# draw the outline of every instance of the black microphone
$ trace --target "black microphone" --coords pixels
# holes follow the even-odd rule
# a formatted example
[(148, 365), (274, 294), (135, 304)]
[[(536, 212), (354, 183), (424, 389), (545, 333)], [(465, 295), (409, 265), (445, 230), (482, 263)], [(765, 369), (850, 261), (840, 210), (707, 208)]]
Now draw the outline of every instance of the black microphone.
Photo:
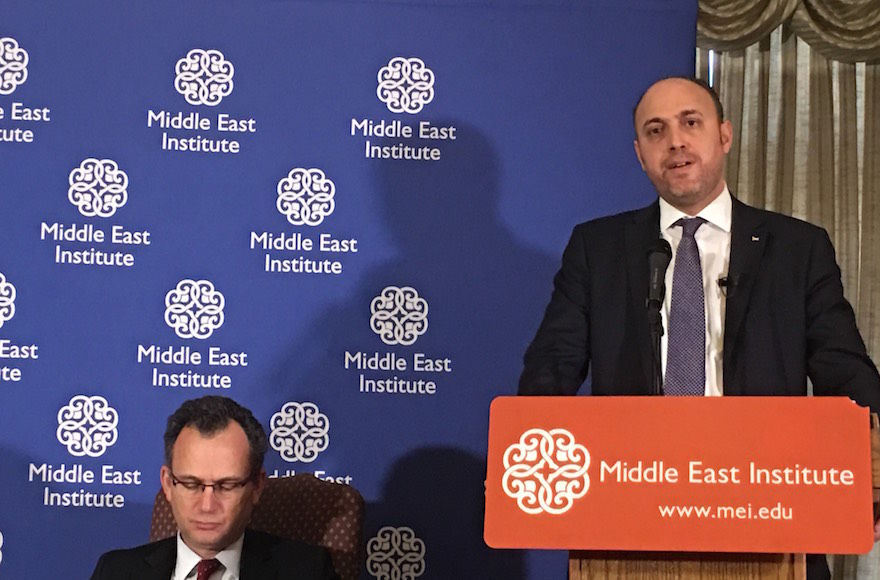
[(652, 394), (661, 396), (663, 392), (663, 383), (660, 346), (661, 338), (664, 333), (661, 312), (665, 291), (665, 275), (672, 256), (671, 246), (664, 238), (658, 237), (648, 252), (649, 274), (649, 286), (646, 304), (648, 320), (652, 341)]
[(646, 306), (655, 306), (658, 310), (662, 305), (665, 294), (665, 275), (672, 256), (672, 251), (669, 242), (662, 238), (658, 238), (653, 247), (648, 251), (649, 273), (649, 285), (648, 296)]

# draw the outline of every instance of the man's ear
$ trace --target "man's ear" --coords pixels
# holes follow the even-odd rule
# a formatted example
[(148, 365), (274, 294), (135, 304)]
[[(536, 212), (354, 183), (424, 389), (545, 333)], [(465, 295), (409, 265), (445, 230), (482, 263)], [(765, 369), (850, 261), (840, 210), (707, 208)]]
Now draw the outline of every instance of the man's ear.
[(633, 142), (634, 150), (641, 167), (644, 172), (645, 169), (645, 165), (642, 158), (639, 143), (637, 138)]
[(171, 478), (171, 471), (169, 467), (165, 465), (163, 465), (160, 470), (160, 481), (164, 495), (169, 503), (171, 502), (171, 493), (173, 485)]
[(720, 136), (722, 147), (725, 154), (729, 153), (732, 143), (732, 139), (733, 133), (732, 124), (729, 120), (725, 120), (719, 125)]

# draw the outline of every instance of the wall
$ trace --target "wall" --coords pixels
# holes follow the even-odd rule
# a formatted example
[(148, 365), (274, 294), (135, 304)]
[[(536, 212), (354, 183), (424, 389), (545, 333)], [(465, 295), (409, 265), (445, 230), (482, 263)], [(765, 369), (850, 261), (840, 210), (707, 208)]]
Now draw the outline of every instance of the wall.
[[(366, 538), (405, 537), (401, 554), (371, 544), (364, 578), (385, 577), (370, 566), (383, 561), (399, 571), (407, 558), (417, 565), (401, 578), (542, 578), (563, 576), (565, 554), (489, 550), (482, 542), (482, 487), (489, 401), (514, 392), (522, 354), (538, 325), (563, 246), (576, 222), (648, 203), (655, 195), (632, 154), (631, 109), (639, 93), (656, 77), (693, 71), (695, 1), (328, 2), (271, 1), (35, 2), (2, 0), (0, 28), (0, 337), (0, 577), (87, 577), (100, 552), (145, 542), (161, 463), (164, 420), (184, 399), (208, 393), (228, 394), (252, 408), (270, 434), (269, 474), (312, 472), (356, 485), (368, 502)], [(172, 381), (210, 386), (167, 386)]]

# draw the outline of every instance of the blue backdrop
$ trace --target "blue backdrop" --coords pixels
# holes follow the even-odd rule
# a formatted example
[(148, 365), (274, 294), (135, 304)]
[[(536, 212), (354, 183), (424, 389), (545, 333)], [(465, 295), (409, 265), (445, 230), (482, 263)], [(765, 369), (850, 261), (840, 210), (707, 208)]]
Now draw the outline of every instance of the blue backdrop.
[[(269, 473), (313, 472), (353, 484), (367, 499), (366, 541), (380, 533), (416, 536), (406, 549), (425, 566), (421, 578), (563, 578), (565, 554), (490, 550), (481, 542), (488, 404), (495, 395), (514, 393), (523, 351), (537, 328), (563, 246), (574, 223), (648, 203), (655, 195), (632, 153), (631, 109), (638, 94), (659, 76), (693, 72), (696, 1), (269, 1), (38, 2), (0, 0), (0, 490), (0, 578), (87, 577), (100, 552), (146, 542), (162, 452), (165, 417), (185, 399), (212, 392), (229, 395), (251, 407), (270, 433)], [(399, 556), (372, 549), (362, 576), (372, 579), (371, 560), (398, 563)]]

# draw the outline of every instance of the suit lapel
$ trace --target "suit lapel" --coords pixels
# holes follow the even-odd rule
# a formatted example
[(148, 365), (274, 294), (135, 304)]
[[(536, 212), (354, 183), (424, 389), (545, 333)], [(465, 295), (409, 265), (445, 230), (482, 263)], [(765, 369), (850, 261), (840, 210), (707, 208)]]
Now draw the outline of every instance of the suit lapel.
[(149, 576), (137, 577), (146, 580), (168, 580), (173, 573), (176, 562), (176, 544), (177, 540), (176, 535), (156, 544), (154, 549), (143, 558), (148, 566)]
[(639, 345), (639, 353), (642, 363), (641, 367), (646, 374), (642, 385), (632, 385), (640, 388), (645, 394), (649, 394), (651, 388), (652, 350), (646, 305), (649, 281), (648, 253), (660, 235), (659, 228), (659, 203), (656, 201), (649, 206), (632, 214), (632, 219), (625, 224), (624, 229), (627, 264), (628, 285), (631, 299), (629, 309), (634, 315), (636, 323), (636, 338)]
[(770, 234), (766, 229), (762, 213), (746, 205), (734, 198), (732, 210), (731, 243), (728, 277), (729, 283), (726, 300), (723, 361), (725, 394), (742, 394), (737, 390), (741, 387), (730, 380), (735, 363), (735, 349), (747, 311), (750, 296)]
[(248, 530), (246, 530), (242, 549), (242, 554), (240, 566), (240, 576), (241, 580), (270, 580), (276, 578), (275, 572), (270, 565), (270, 558), (271, 554), (266, 545), (262, 542)]

